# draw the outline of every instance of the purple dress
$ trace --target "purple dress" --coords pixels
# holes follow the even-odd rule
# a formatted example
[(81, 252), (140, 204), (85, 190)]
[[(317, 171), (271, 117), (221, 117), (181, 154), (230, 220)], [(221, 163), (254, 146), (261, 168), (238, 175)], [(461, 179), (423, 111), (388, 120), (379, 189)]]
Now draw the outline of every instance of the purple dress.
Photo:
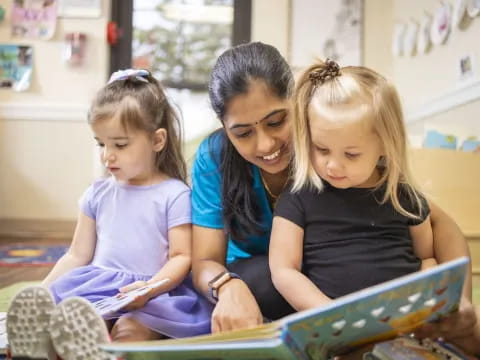
[[(73, 296), (80, 296), (94, 302), (117, 294), (119, 288), (138, 280), (149, 280), (168, 261), (168, 230), (173, 227), (191, 223), (191, 209), (190, 190), (181, 180), (169, 179), (157, 184), (146, 186), (137, 186), (118, 183), (112, 176), (95, 182), (87, 189), (80, 201), (81, 210), (96, 221), (97, 242), (94, 257), (90, 264), (76, 268), (57, 279), (50, 287), (57, 303), (66, 298)], [(173, 338), (199, 335), (210, 332), (210, 320), (212, 305), (193, 289), (191, 278), (189, 277), (175, 289), (151, 299), (143, 308), (126, 313), (121, 316), (130, 316), (154, 331)]]

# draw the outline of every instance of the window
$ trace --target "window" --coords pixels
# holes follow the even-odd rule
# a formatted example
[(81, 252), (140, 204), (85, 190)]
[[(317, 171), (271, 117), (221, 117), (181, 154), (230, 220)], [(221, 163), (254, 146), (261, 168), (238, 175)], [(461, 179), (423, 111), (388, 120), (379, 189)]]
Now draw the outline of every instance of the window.
[(123, 68), (132, 67), (149, 69), (167, 88), (205, 90), (211, 69), (216, 59), (223, 51), (231, 46), (250, 40), (251, 0), (124, 0), (112, 2), (112, 19), (122, 30), (122, 35), (118, 44), (111, 47), (111, 72)]

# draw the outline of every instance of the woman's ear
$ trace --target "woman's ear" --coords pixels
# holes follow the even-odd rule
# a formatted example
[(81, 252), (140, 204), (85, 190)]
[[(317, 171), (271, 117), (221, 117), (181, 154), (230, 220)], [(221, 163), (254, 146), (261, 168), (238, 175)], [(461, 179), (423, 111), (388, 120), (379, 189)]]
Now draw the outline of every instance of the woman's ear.
[(158, 152), (162, 151), (166, 144), (167, 140), (167, 130), (162, 128), (161, 129), (157, 129), (154, 133), (153, 138), (153, 151)]

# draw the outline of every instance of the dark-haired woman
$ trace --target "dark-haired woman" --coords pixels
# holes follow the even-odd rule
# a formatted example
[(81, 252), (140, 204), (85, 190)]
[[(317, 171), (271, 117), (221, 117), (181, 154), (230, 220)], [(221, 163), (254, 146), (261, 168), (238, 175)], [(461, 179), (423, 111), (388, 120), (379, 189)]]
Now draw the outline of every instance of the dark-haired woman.
[[(288, 115), (289, 100), (293, 86), (293, 77), (289, 66), (275, 47), (258, 42), (241, 45), (228, 50), (219, 57), (213, 69), (209, 85), (209, 95), (212, 106), (223, 126), (204, 141), (198, 149), (192, 171), (193, 273), (195, 285), (211, 302), (216, 304), (212, 317), (212, 332), (255, 326), (263, 322), (264, 318), (277, 319), (294, 311), (273, 287), (268, 266), (268, 248), (272, 218), (272, 211), (280, 194), (289, 182), (290, 144), (291, 130)], [(460, 231), (452, 219), (434, 204), (430, 203), (435, 245), (437, 259), (443, 262), (464, 255), (468, 255), (468, 247)], [(469, 280), (465, 293), (471, 293)]]

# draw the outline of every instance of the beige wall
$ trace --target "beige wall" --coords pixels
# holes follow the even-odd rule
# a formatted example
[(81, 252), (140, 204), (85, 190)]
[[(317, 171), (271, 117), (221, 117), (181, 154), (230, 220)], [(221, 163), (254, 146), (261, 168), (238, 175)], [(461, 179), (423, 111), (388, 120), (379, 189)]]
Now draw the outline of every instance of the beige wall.
[[(59, 19), (54, 37), (47, 41), (40, 40), (11, 38), (9, 19), (12, 0), (0, 0), (0, 4), (7, 9), (6, 18), (0, 27), (0, 38), (2, 43), (32, 45), (34, 52), (34, 69), (30, 88), (27, 92), (17, 93), (4, 89), (0, 90), (0, 218), (72, 219), (76, 217), (78, 198), (92, 179), (94, 170), (94, 146), (85, 118), (87, 107), (94, 93), (104, 82), (107, 76), (108, 49), (105, 37), (105, 30), (109, 12), (109, 2), (103, 2), (103, 10), (101, 18), (89, 19)], [(79, 31), (87, 34), (87, 54), (84, 66), (76, 68), (69, 67), (62, 61), (62, 46), (65, 33)]]
[[(457, 105), (473, 93), (466, 88), (466, 84), (459, 81), (458, 63), (461, 56), (472, 54), (475, 60), (474, 68), (477, 75), (475, 80), (477, 84), (473, 91), (480, 95), (479, 75), (480, 71), (480, 41), (478, 40), (480, 32), (480, 16), (463, 23), (462, 28), (453, 28), (444, 44), (432, 46), (431, 50), (426, 54), (421, 54), (411, 57), (393, 57), (394, 80), (402, 99), (406, 110), (410, 131), (422, 134), (427, 129), (437, 128), (443, 131), (449, 131), (453, 134), (460, 136), (464, 134), (480, 135), (480, 100), (478, 99), (464, 105)], [(412, 18), (419, 21), (425, 10), (432, 14), (440, 3), (435, 0), (424, 0), (420, 2), (413, 0), (395, 0), (393, 8), (393, 18), (398, 21), (407, 21)], [(455, 106), (449, 109), (442, 109), (451, 103)]]
[(393, 77), (393, 68), (391, 50), (391, 34), (393, 30), (393, 0), (364, 0), (364, 23), (363, 46), (363, 62), (365, 66), (373, 68), (380, 73), (390, 79)]
[[(108, 1), (104, 1), (103, 17), (96, 19), (59, 19), (55, 37), (49, 41), (27, 40), (18, 41), (10, 38), (8, 21), (9, 13), (0, 27), (0, 38), (2, 42), (23, 44), (31, 44), (34, 48), (34, 73), (30, 90), (23, 93), (15, 93), (5, 90), (0, 91), (0, 217), (21, 218), (73, 219), (76, 215), (78, 198), (93, 177), (96, 162), (90, 132), (85, 123), (85, 111), (95, 91), (104, 84), (108, 70), (108, 47), (105, 40), (105, 28), (109, 12)], [(476, 56), (477, 74), (480, 61), (480, 43), (473, 38), (480, 33), (480, 17), (474, 20), (466, 30), (453, 33), (444, 45), (432, 49), (430, 53), (409, 58), (392, 58), (391, 53), (391, 39), (394, 20), (407, 20), (420, 17), (425, 9), (433, 11), (439, 2), (434, 0), (423, 0), (421, 4), (414, 0), (364, 0), (364, 23), (363, 56), (365, 65), (372, 67), (395, 81), (408, 111), (422, 109), (429, 99), (440, 96), (455, 86), (455, 62), (458, 56), (468, 50)], [(289, 55), (289, 27), (291, 0), (253, 0), (252, 40), (260, 40), (275, 45), (288, 59)], [(421, 132), (426, 124), (449, 126), (453, 123), (467, 131), (464, 122), (470, 127), (471, 119), (480, 114), (478, 101), (427, 117), (410, 126)], [(87, 59), (84, 67), (70, 68), (61, 61), (61, 53), (64, 34), (71, 31), (84, 31), (88, 37)], [(14, 0), (0, 0), (1, 5), (9, 8)]]
[(252, 32), (251, 36), (253, 41), (261, 41), (272, 45), (278, 48), (278, 49), (283, 56), (288, 57), (289, 45), (289, 6), (291, 0), (252, 0)]

